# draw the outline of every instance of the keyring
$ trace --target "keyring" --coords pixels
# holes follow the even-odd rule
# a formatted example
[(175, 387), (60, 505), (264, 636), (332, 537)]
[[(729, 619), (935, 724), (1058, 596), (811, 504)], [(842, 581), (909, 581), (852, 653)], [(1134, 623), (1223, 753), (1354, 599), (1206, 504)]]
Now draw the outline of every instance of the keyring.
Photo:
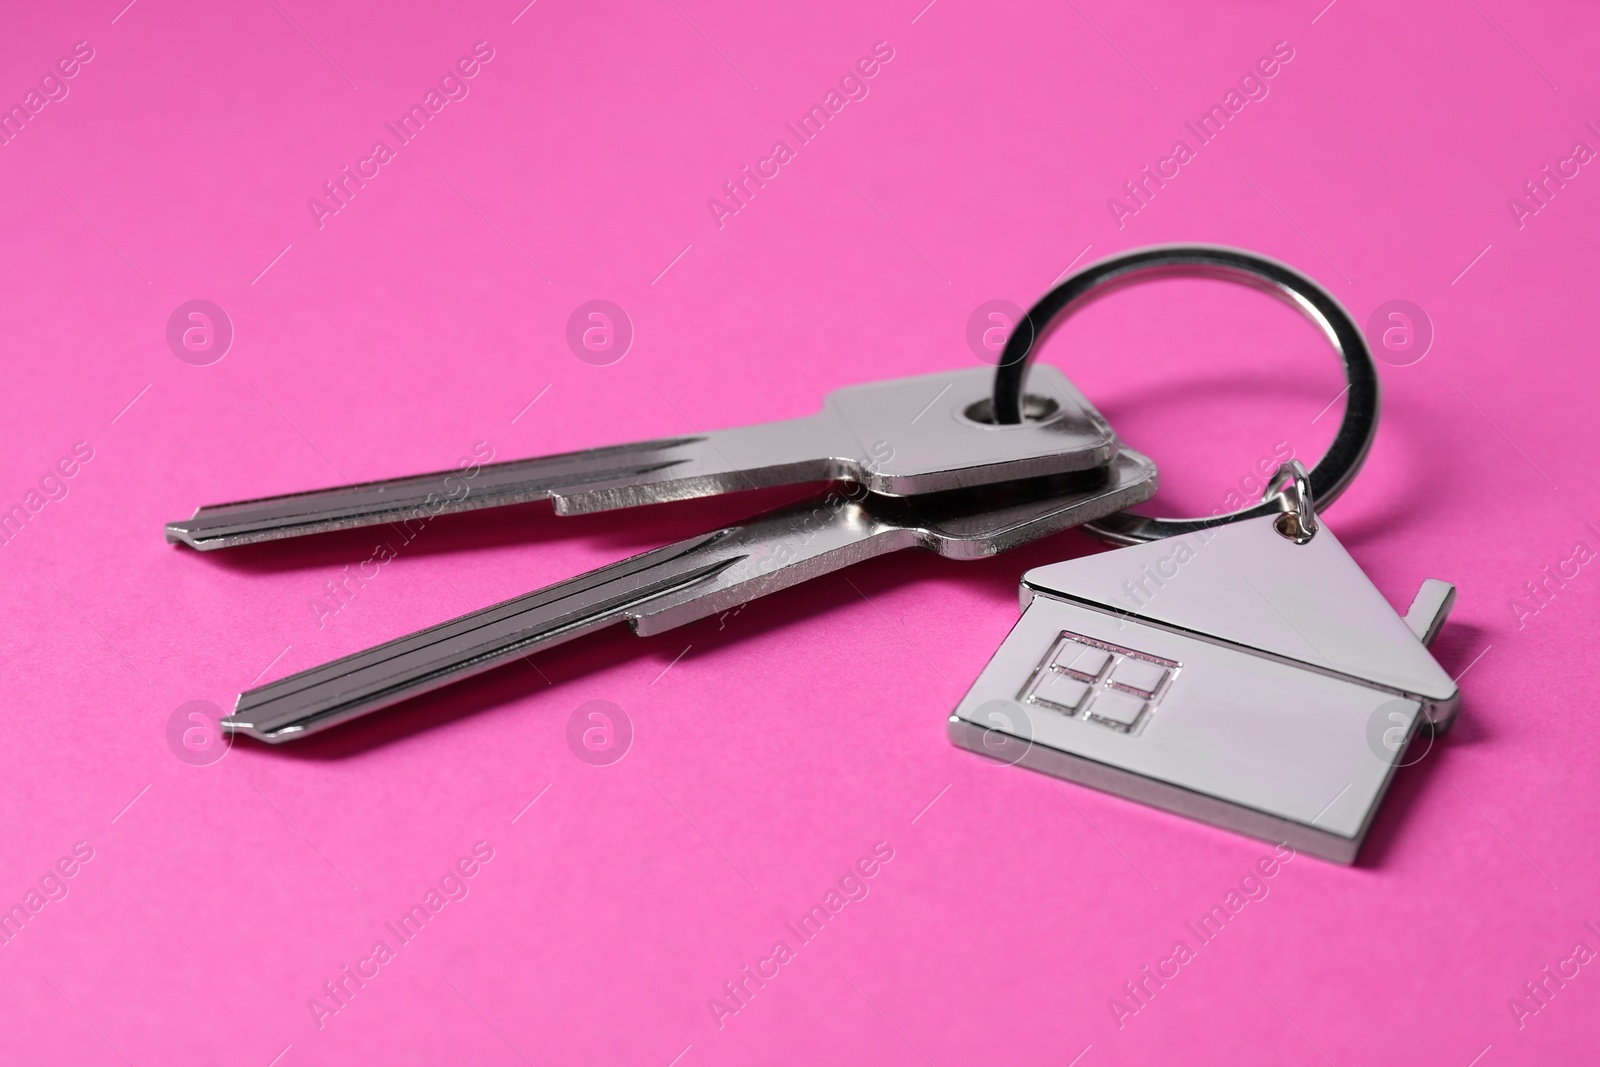
[[(1049, 328), (1091, 301), (1135, 282), (1171, 277), (1203, 277), (1244, 284), (1289, 303), (1319, 327), (1341, 358), (1347, 381), (1345, 412), (1332, 442), (1301, 488), (1323, 509), (1342, 493), (1364, 462), (1376, 433), (1380, 393), (1375, 365), (1361, 330), (1338, 301), (1310, 278), (1275, 260), (1234, 248), (1202, 245), (1168, 245), (1145, 248), (1107, 258), (1078, 272), (1041, 298), (1010, 334), (997, 369), (993, 401), (996, 423), (1021, 423), (1023, 390), (1032, 353)], [(1245, 519), (1283, 512), (1272, 496), (1254, 506), (1214, 516), (1188, 519), (1155, 518), (1121, 512), (1082, 527), (1088, 532), (1113, 544), (1130, 545), (1203, 530)]]

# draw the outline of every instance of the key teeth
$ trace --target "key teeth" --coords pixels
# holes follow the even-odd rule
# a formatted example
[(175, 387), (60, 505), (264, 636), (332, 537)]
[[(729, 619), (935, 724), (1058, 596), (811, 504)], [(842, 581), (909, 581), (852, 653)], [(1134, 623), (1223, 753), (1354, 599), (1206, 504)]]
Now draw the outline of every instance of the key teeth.
[(550, 498), (554, 514), (563, 517), (599, 513), (658, 503), (695, 498), (711, 494), (703, 493), (673, 493), (669, 495), (662, 493), (656, 485), (641, 486), (630, 482), (616, 482), (595, 486), (567, 486), (551, 491)]
[(647, 505), (701, 498), (749, 488), (758, 488), (769, 483), (746, 472), (721, 471), (695, 476), (668, 477), (672, 472), (691, 463), (690, 459), (677, 459), (620, 472), (618, 477), (553, 487), (547, 493), (557, 516), (580, 515)]

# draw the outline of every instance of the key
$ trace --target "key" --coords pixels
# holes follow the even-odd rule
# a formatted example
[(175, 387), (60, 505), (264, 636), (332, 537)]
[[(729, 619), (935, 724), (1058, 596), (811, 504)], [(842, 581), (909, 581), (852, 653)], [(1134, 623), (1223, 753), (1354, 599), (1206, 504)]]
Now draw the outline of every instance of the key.
[(732, 526), (645, 553), (242, 693), (223, 727), (275, 743), (302, 737), (625, 620), (640, 636), (659, 633), (874, 556), (918, 546), (957, 560), (987, 556), (1142, 502), (1156, 491), (1156, 471), (1150, 459), (1124, 448), (1108, 468), (1018, 485), (1011, 484), (899, 499), (855, 491), (856, 500), (837, 490)]
[(557, 514), (571, 515), (778, 485), (846, 479), (885, 496), (907, 496), (1104, 467), (1117, 450), (1110, 426), (1064, 375), (1050, 366), (1039, 366), (1032, 373), (1030, 398), (1041, 418), (1015, 426), (997, 426), (967, 417), (970, 407), (986, 411), (994, 372), (980, 368), (852, 386), (832, 392), (818, 415), (694, 435), (614, 446), (198, 508), (191, 518), (166, 524), (166, 540), (206, 550), (551, 498)]

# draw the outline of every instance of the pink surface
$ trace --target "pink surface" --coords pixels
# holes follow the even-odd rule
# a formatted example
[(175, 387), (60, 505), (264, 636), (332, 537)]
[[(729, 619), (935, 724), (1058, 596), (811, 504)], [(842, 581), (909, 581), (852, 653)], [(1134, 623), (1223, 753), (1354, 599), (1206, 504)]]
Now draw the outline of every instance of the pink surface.
[[(1600, 110), (1593, 56), (1600, 13), (1577, 3), (1116, 5), (810, 4), (504, 2), (425, 5), (112, 1), (13, 12), (0, 44), (0, 98), (19, 101), (80, 40), (93, 51), (0, 151), (0, 334), (6, 342), (0, 501), (39, 507), (0, 550), (4, 722), (0, 900), (42, 906), (0, 950), (0, 1062), (97, 1064), (668, 1063), (1579, 1063), (1594, 1059), (1600, 977), (1574, 945), (1600, 950), (1595, 640), (1600, 527), (1593, 338)], [(160, 526), (200, 504), (448, 466), (485, 441), (501, 459), (805, 413), (844, 383), (972, 365), (966, 320), (986, 300), (1033, 301), (1072, 263), (1174, 239), (1236, 244), (1284, 259), (1320, 279), (1361, 319), (1392, 298), (1424, 307), (1436, 336), (1424, 359), (1388, 355), (1383, 429), (1364, 475), (1327, 518), (1381, 589), (1399, 606), (1431, 575), (1462, 589), (1436, 655), (1466, 691), (1460, 726), (1398, 779), (1357, 868), (1295, 857), (1210, 945), (1193, 944), (1183, 925), (1224, 899), (1271, 846), (961, 753), (944, 740), (944, 718), (1013, 622), (1023, 569), (1097, 548), (1073, 533), (979, 564), (915, 554), (861, 567), (652, 640), (612, 630), (319, 741), (277, 750), (243, 742), (208, 767), (176, 758), (167, 724), (186, 701), (230, 706), (237, 691), (739, 515), (748, 498), (568, 520), (537, 506), (434, 522), (333, 615), (313, 609), (326, 584), (374, 556), (373, 532), (208, 556), (164, 544)], [(1045, 350), (1163, 470), (1165, 511), (1212, 510), (1281, 447), (1312, 459), (1332, 433), (1339, 374), (1311, 327), (1272, 301), (1213, 283), (1162, 283), (1095, 305)], [(637, 335), (621, 362), (594, 367), (567, 348), (568, 315), (595, 297), (624, 306)], [(196, 367), (168, 350), (167, 318), (192, 298), (220, 304), (236, 334), (224, 359)], [(567, 746), (567, 718), (589, 699), (624, 708), (635, 735), (621, 762), (592, 767)], [(386, 131), (480, 40), (493, 51), (410, 144)], [(1186, 129), (1278, 43), (1291, 54), (1210, 144)], [(786, 129), (878, 43), (885, 60), (811, 144)], [(876, 848), (886, 855), (822, 934), (804, 945), (786, 929)], [(1122, 1025), (1108, 1002), (1182, 940), (1195, 956)], [(778, 172), (733, 215), (706, 205), (746, 164)], [(746, 965), (778, 971), (733, 1015), (707, 1006)], [(1136, 213), (1107, 206), (1145, 165), (1178, 170)], [(336, 214), (306, 206), (347, 165), (376, 173)], [(347, 965), (372, 975), (336, 1014), (308, 1006)], [(386, 927), (440, 886), (441, 911), (408, 943)]]

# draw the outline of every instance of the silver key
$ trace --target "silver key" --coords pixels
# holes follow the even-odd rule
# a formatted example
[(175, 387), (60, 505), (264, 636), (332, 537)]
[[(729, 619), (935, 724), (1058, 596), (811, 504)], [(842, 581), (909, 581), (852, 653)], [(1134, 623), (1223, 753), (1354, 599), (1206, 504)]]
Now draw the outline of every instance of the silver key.
[(887, 498), (856, 491), (854, 500), (838, 491), (729, 527), (657, 549), (242, 693), (223, 727), (275, 743), (302, 737), (613, 624), (627, 620), (640, 636), (662, 632), (871, 557), (918, 546), (958, 559), (987, 556), (1143, 502), (1156, 491), (1156, 469), (1148, 458), (1124, 448), (1107, 469), (1018, 486), (1006, 485), (907, 499)]
[(969, 419), (967, 409), (987, 405), (994, 371), (980, 368), (852, 386), (830, 393), (820, 413), (804, 418), (481, 466), (470, 478), (454, 470), (198, 508), (192, 518), (166, 524), (166, 540), (205, 550), (551, 498), (557, 514), (570, 515), (784, 484), (846, 480), (885, 496), (909, 496), (1103, 467), (1117, 451), (1112, 429), (1059, 370), (1039, 365), (1030, 376), (1030, 397), (1043, 418), (1013, 426), (998, 426)]

